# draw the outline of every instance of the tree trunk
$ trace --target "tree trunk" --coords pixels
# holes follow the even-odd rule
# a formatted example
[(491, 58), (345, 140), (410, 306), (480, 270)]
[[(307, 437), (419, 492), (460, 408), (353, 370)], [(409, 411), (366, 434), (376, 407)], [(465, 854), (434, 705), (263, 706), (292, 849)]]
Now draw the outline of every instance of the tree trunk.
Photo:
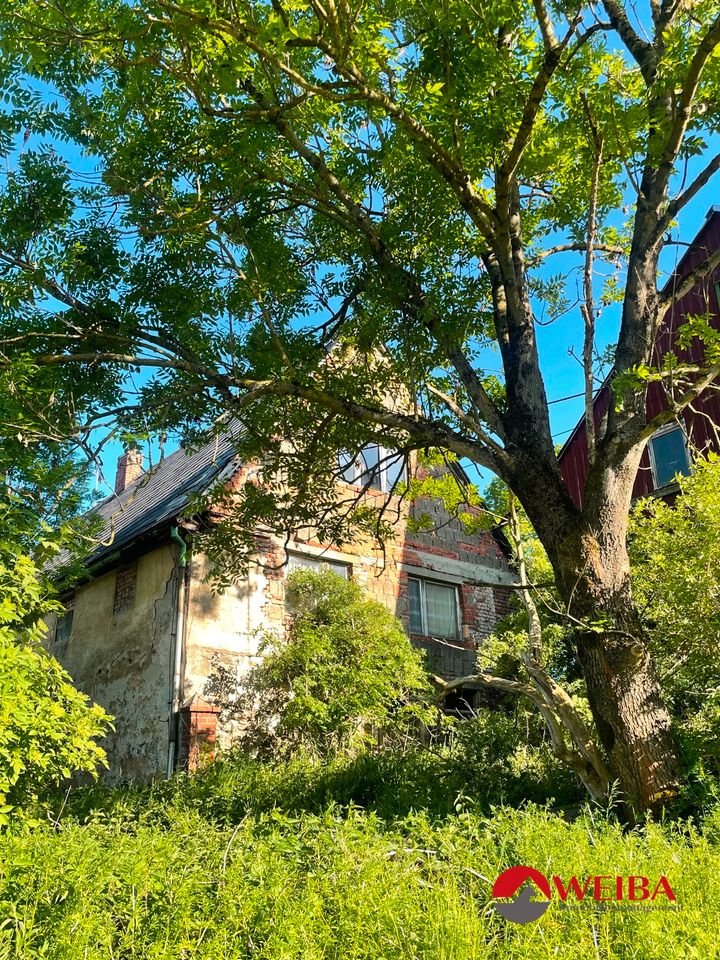
[(578, 581), (575, 596), (563, 598), (571, 604), (572, 616), (591, 625), (588, 630), (578, 626), (576, 647), (586, 684), (589, 701), (600, 741), (605, 749), (611, 774), (618, 781), (625, 803), (636, 812), (657, 811), (677, 794), (679, 773), (678, 752), (671, 726), (671, 719), (663, 701), (661, 689), (645, 640), (641, 622), (632, 599), (628, 575), (620, 586), (599, 578), (596, 569), (591, 577), (587, 576)]
[(582, 513), (561, 493), (549, 477), (531, 477), (532, 468), (526, 465), (523, 478), (515, 485), (529, 517), (547, 551), (570, 623), (574, 626), (577, 656), (586, 682), (588, 697), (600, 742), (606, 753), (611, 777), (618, 782), (622, 798), (630, 814), (659, 810), (678, 793), (680, 767), (678, 750), (656, 672), (649, 653), (641, 619), (633, 602), (626, 542), (628, 514), (633, 481), (642, 450), (642, 446), (617, 469), (599, 468), (586, 487), (586, 501)]

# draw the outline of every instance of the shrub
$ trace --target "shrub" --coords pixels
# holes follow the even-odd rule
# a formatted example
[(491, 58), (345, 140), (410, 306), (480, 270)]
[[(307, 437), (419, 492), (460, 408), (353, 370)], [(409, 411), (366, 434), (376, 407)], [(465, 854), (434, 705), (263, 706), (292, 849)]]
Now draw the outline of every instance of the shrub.
[(681, 479), (681, 492), (673, 506), (657, 499), (641, 501), (632, 513), (629, 544), (632, 564), (634, 590), (645, 620), (664, 689), (685, 748), (689, 765), (714, 779), (720, 777), (720, 461), (714, 453), (705, 458), (697, 458), (693, 475)]
[(46, 596), (36, 567), (28, 556), (3, 543), (0, 547), (0, 827), (8, 825), (11, 818), (31, 820), (37, 815), (51, 787), (81, 771), (93, 774), (106, 756), (96, 740), (105, 733), (110, 719), (103, 710), (74, 688), (66, 671), (42, 648), (41, 641), (44, 631), (41, 615), (56, 607)]
[(262, 644), (263, 662), (252, 672), (241, 710), (252, 704), (253, 714), (246, 739), (272, 752), (301, 746), (324, 753), (342, 746), (352, 747), (373, 739), (375, 732), (405, 734), (423, 722), (434, 722), (438, 712), (432, 708), (432, 691), (423, 666), (422, 655), (411, 644), (400, 623), (384, 606), (367, 597), (359, 586), (332, 573), (297, 571), (288, 578), (288, 595), (293, 611), (286, 636), (266, 635)]

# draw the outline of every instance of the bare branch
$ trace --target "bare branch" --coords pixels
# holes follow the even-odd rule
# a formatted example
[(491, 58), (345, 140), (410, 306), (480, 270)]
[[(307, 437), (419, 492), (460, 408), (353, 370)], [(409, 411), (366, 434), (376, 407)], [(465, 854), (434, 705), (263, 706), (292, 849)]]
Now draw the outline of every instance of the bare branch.
[(720, 152), (709, 161), (697, 177), (688, 185), (686, 189), (670, 202), (660, 225), (662, 231), (667, 230), (672, 221), (688, 202), (694, 198), (720, 169)]
[(720, 264), (720, 249), (712, 252), (704, 262), (700, 264), (675, 284), (671, 285), (669, 290), (659, 298), (659, 310), (661, 314), (671, 307), (673, 303), (681, 299), (703, 280), (707, 278)]
[[(541, 251), (529, 258), (531, 262), (543, 260), (548, 257), (559, 253), (570, 252), (586, 252), (587, 248), (587, 242), (574, 242), (560, 244), (548, 249)], [(593, 247), (593, 251), (619, 256), (623, 256), (627, 255), (627, 249), (620, 246), (594, 242)]]
[(594, 146), (595, 158), (592, 171), (586, 235), (586, 245), (583, 282), (584, 302), (580, 305), (584, 323), (583, 364), (585, 395), (585, 418), (589, 465), (594, 464), (596, 453), (596, 437), (594, 411), (594, 375), (593, 364), (595, 349), (595, 308), (593, 286), (594, 255), (597, 226), (598, 196), (604, 144), (603, 136), (594, 119), (587, 98), (583, 96), (583, 102), (589, 125)]

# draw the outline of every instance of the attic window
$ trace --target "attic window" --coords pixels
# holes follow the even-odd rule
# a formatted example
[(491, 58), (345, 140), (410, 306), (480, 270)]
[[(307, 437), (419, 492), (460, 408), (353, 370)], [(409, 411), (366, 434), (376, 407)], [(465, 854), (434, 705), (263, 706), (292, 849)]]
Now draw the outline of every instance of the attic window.
[(116, 615), (134, 607), (136, 597), (137, 575), (137, 563), (116, 573), (115, 589), (113, 607), (113, 615)]
[(375, 443), (364, 446), (356, 455), (348, 453), (341, 453), (338, 460), (342, 478), (346, 482), (387, 492), (394, 491), (397, 485), (407, 480), (404, 456)]
[(59, 616), (56, 623), (54, 639), (56, 643), (64, 643), (68, 641), (71, 635), (72, 629), (74, 610), (74, 601), (70, 601), (65, 604), (65, 613)]
[(684, 431), (678, 426), (671, 426), (655, 433), (649, 442), (649, 449), (654, 485), (655, 489), (661, 488), (673, 482), (677, 475), (687, 476), (690, 472), (690, 466)]

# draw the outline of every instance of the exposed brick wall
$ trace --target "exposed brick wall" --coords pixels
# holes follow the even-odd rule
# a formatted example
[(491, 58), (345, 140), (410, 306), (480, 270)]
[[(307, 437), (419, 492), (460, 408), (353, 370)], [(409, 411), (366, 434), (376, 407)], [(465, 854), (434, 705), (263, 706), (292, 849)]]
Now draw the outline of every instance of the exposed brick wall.
[[(394, 535), (381, 549), (371, 538), (355, 535), (349, 542), (329, 548), (309, 532), (303, 539), (287, 542), (288, 552), (350, 566), (352, 579), (401, 620), (414, 645), (425, 651), (428, 669), (448, 680), (476, 672), (478, 648), (507, 612), (507, 584), (515, 581), (499, 539), (489, 531), (468, 534), (459, 521), (450, 518), (439, 501), (429, 500), (408, 504), (394, 497), (387, 515), (395, 518)], [(285, 541), (259, 528), (254, 537), (258, 568), (253, 567), (246, 579), (221, 595), (213, 595), (205, 577), (209, 571), (199, 555), (192, 566), (184, 685), (185, 694), (216, 703), (222, 710), (217, 716), (187, 714), (181, 760), (191, 767), (202, 759), (203, 751), (212, 753), (216, 744), (223, 749), (232, 747), (237, 732), (233, 724), (232, 694), (228, 695), (226, 681), (242, 686), (242, 676), (259, 661), (258, 639), (270, 630), (281, 634), (287, 627)], [(452, 586), (457, 590), (461, 617), (459, 636), (449, 641), (409, 632), (409, 580), (411, 576)], [(435, 528), (417, 533), (408, 530), (408, 519), (421, 513), (431, 516)], [(237, 473), (229, 485), (236, 488), (254, 476), (247, 468)], [(386, 494), (369, 492), (366, 499), (384, 499)], [(340, 487), (339, 495), (346, 500), (350, 491)]]
[(179, 741), (180, 745), (178, 761), (178, 766), (182, 769), (191, 772), (196, 770), (204, 763), (214, 759), (219, 709), (212, 705), (203, 701), (198, 701), (180, 711), (179, 720)]
[[(461, 615), (461, 636), (452, 641), (443, 641), (416, 634), (411, 635), (412, 643), (426, 651), (428, 665), (432, 671), (449, 680), (475, 671), (477, 651), (483, 638), (491, 633), (499, 619), (507, 614), (510, 589), (498, 584), (512, 579), (505, 554), (497, 540), (489, 531), (469, 535), (458, 520), (450, 519), (441, 504), (435, 501), (422, 501), (402, 510), (395, 539), (386, 543), (384, 556), (371, 541), (359, 538), (325, 554), (328, 559), (351, 564), (353, 579), (366, 589), (371, 596), (397, 615), (409, 631), (408, 577), (415, 576), (455, 585), (459, 592)], [(259, 561), (266, 565), (265, 614), (268, 625), (282, 630), (286, 621), (285, 596), (286, 569), (271, 569), (281, 566), (285, 558), (283, 545), (270, 534), (257, 533), (256, 548)], [(421, 512), (432, 516), (436, 529), (417, 533), (406, 531), (406, 517)], [(294, 544), (295, 549), (313, 551), (313, 555), (320, 555), (323, 545), (311, 538), (301, 544)]]
[(113, 604), (113, 615), (121, 613), (134, 607), (136, 599), (137, 583), (137, 563), (123, 570), (118, 571), (116, 575), (115, 588)]
[(508, 616), (513, 608), (513, 596), (514, 592), (511, 588), (497, 587), (493, 589), (495, 609), (498, 620)]

